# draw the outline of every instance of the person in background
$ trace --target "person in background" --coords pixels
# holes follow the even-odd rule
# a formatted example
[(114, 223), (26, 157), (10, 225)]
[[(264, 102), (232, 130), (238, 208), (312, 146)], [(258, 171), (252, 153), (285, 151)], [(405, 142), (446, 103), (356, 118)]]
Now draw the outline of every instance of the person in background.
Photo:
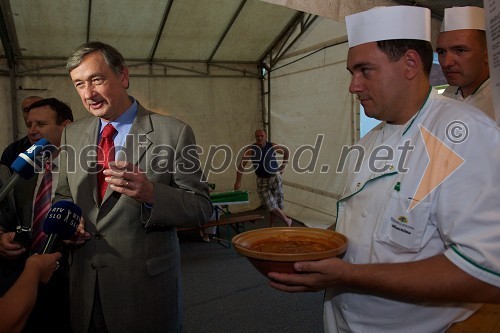
[(352, 75), (349, 91), (357, 96), (367, 115), (383, 122), (365, 135), (349, 154), (345, 169), (347, 173), (346, 183), (339, 200), (335, 230), (347, 236), (349, 244), (343, 257), (293, 264), (297, 274), (269, 273), (270, 285), (278, 290), (296, 292), (326, 290), (324, 300), (324, 318), (325, 332), (444, 332), (453, 323), (466, 319), (485, 303), (500, 303), (500, 235), (499, 220), (500, 132), (494, 122), (469, 105), (441, 96), (430, 86), (429, 75), (433, 59), (433, 52), (430, 40), (430, 9), (408, 6), (375, 7), (376, 8), (346, 17), (348, 40), (347, 68)]
[(479, 7), (454, 7), (445, 9), (441, 31), (438, 36), (436, 50), (442, 71), (449, 85), (442, 95), (473, 105), (495, 120), (495, 114), (491, 92), (491, 84), (488, 57), (488, 52), (485, 27), (484, 9)]
[[(40, 283), (44, 284), (48, 282), (52, 275), (58, 268), (61, 253), (57, 253), (36, 255), (30, 256), (27, 260), (23, 270), (19, 277), (12, 286), (0, 299), (0, 333), (14, 333), (21, 332), (36, 302), (38, 288)], [(43, 327), (38, 328), (43, 331)]]
[[(29, 139), (28, 134), (22, 138), (12, 143), (5, 148), (1, 156), (0, 164), (10, 167), (19, 154), (25, 151), (34, 143)], [(42, 99), (42, 97), (36, 96), (27, 96), (22, 102), (22, 106), (23, 118), (26, 126), (28, 129), (28, 124), (29, 106), (33, 103)]]
[[(0, 236), (0, 256), (5, 260), (6, 266), (11, 266), (11, 273), (9, 278), (2, 282), (2, 290), (9, 286), (21, 272), (27, 257), (32, 254), (41, 252), (48, 236), (42, 230), (45, 217), (49, 208), (58, 183), (58, 171), (59, 165), (58, 150), (55, 150), (49, 157), (44, 165), (49, 167), (30, 179), (23, 179), (14, 187), (13, 194), (16, 210), (16, 218), (0, 220), (0, 229), (6, 232)], [(22, 332), (32, 332), (39, 331), (41, 327), (55, 331), (70, 332), (69, 315), (69, 269), (67, 260), (68, 252), (63, 250), (63, 257), (60, 261), (61, 266), (48, 284), (39, 289), (37, 302)], [(37, 100), (28, 107), (28, 136), (31, 142), (36, 142), (44, 137), (54, 146), (59, 149), (63, 129), (74, 120), (71, 108), (65, 103), (54, 98)], [(14, 241), (17, 226), (21, 226), (30, 231), (30, 243), (24, 244)]]
[[(281, 175), (286, 167), (289, 157), (289, 151), (286, 146), (273, 143), (267, 141), (267, 134), (265, 130), (258, 128), (255, 132), (255, 143), (249, 146), (244, 150), (242, 159), (237, 167), (236, 176), (236, 180), (234, 186), (234, 190), (240, 189), (243, 172), (248, 161), (252, 162), (257, 179), (257, 188), (262, 204), (266, 207), (270, 214), (270, 224), (273, 225), (274, 218), (277, 217), (285, 222), (287, 226), (291, 226), (293, 222), (291, 218), (287, 217), (283, 211), (284, 205), (284, 195), (282, 185)], [(279, 167), (276, 158), (276, 153), (284, 155), (280, 166)]]
[[(0, 203), (0, 296), (4, 295), (7, 290), (13, 285), (23, 267), (17, 260), (11, 260), (4, 249), (3, 240), (4, 235), (7, 231), (6, 229), (8, 225), (13, 225), (12, 229), (19, 224), (17, 214), (15, 207), (14, 194), (12, 189)], [(7, 184), (11, 175), (10, 167), (4, 165), (0, 165), (0, 189)], [(13, 259), (17, 258), (16, 254)]]
[(210, 219), (212, 211), (207, 184), (202, 173), (196, 149), (195, 135), (189, 125), (177, 119), (150, 112), (126, 92), (129, 86), (129, 72), (121, 53), (110, 45), (99, 42), (88, 42), (76, 48), (69, 57), (66, 68), (85, 108), (93, 117), (84, 118), (68, 126), (63, 133), (62, 145), (70, 149), (67, 154), (62, 154), (59, 186), (54, 200), (71, 200), (82, 208), (83, 220), (78, 230), (70, 277), (72, 327), (75, 333), (100, 332), (180, 332), (182, 328), (182, 299), (179, 243), (175, 227), (200, 227)]

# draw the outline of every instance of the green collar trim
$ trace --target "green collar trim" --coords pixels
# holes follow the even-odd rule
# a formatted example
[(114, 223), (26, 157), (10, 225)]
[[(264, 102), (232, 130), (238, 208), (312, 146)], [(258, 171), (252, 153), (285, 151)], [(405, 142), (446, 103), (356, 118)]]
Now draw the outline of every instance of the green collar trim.
[(487, 272), (496, 276), (500, 276), (500, 273), (481, 266), (477, 264), (469, 258), (467, 257), (458, 250), (455, 244), (452, 244), (451, 247), (452, 250), (462, 258), (477, 268)]
[(399, 172), (390, 172), (392, 173), (387, 173), (368, 180), (364, 183), (363, 187), (362, 187), (353, 193), (345, 197), (343, 197), (336, 201), (338, 202), (336, 204), (337, 208), (337, 212), (335, 222), (335, 229), (337, 229), (338, 215), (339, 217), (338, 211), (339, 213), (339, 203), (344, 201), (355, 195), (364, 189), (365, 186), (369, 183), (376, 180), (387, 176), (391, 176), (396, 174)]
[[(486, 81), (490, 79), (490, 76), (488, 76), (476, 89), (472, 92), (470, 96), (472, 96), (477, 93), (477, 92), (483, 85)], [(455, 95), (457, 95), (460, 91), (461, 96), (463, 97), (462, 91), (461, 87), (458, 87), (456, 92)]]
[(402, 135), (403, 137), (406, 133), (410, 128), (413, 124), (416, 119), (421, 111), (425, 105), (431, 93), (432, 89), (432, 88), (430, 85), (429, 88), (428, 93), (423, 103), (416, 114), (413, 118), (410, 123), (405, 130)]

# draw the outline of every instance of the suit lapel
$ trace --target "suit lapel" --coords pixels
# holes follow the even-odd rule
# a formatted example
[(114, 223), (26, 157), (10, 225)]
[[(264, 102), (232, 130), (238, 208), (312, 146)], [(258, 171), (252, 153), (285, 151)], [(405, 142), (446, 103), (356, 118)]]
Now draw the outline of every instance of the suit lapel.
[(89, 147), (93, 154), (87, 154), (86, 160), (87, 161), (86, 165), (81, 166), (86, 169), (85, 171), (89, 176), (85, 176), (87, 183), (87, 187), (92, 190), (92, 195), (95, 202), (98, 203), (97, 171), (97, 157), (98, 141), (99, 125), (100, 123), (99, 118), (96, 118), (94, 122), (86, 129), (82, 143), (82, 149)]
[(23, 179), (16, 185), (14, 193), (16, 200), (16, 206), (18, 211), (20, 221), (22, 225), (27, 227), (31, 227), (33, 218), (33, 214), (34, 194), (37, 182), (38, 174), (35, 174), (35, 176), (27, 180)]
[(150, 117), (150, 112), (145, 109), (139, 104), (138, 107), (138, 111), (135, 119), (130, 130), (129, 134), (126, 139), (126, 142), (124, 150), (127, 156), (133, 156), (131, 161), (134, 165), (138, 165), (140, 161), (143, 157), (145, 153), (152, 144), (151, 140), (149, 139), (149, 135), (153, 130)]

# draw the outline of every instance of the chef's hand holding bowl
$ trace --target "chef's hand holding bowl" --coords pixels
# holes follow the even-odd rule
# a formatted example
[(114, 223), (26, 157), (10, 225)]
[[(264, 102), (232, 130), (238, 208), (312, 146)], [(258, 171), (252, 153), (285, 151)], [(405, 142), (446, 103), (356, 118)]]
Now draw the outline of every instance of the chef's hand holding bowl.
[(342, 260), (337, 258), (345, 253), (349, 242), (345, 236), (335, 231), (316, 228), (309, 228), (299, 227), (297, 228), (263, 228), (242, 233), (233, 237), (232, 242), (237, 252), (246, 257), (258, 271), (271, 280), (270, 285), (276, 289), (289, 292), (310, 291), (322, 290), (331, 285), (330, 274), (336, 274), (335, 267), (345, 264)]

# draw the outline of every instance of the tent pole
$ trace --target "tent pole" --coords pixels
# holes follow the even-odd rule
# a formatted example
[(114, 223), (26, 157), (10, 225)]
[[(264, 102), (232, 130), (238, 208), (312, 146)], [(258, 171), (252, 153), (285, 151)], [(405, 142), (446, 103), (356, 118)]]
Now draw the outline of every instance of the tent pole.
[(272, 136), (271, 129), (271, 72), (270, 69), (267, 73), (268, 77), (267, 78), (267, 104), (267, 131), (268, 140), (271, 141)]
[(18, 127), (17, 118), (17, 101), (16, 82), (15, 69), (14, 67), (10, 69), (10, 88), (11, 100), (12, 130), (12, 141), (16, 141), (18, 139), (17, 136), (19, 125)]
[[(266, 132), (269, 140), (270, 138), (270, 109), (271, 105), (270, 100), (270, 69), (264, 61), (261, 61), (259, 64), (261, 91), (261, 117), (262, 127)], [(266, 83), (265, 85), (266, 78), (267, 74), (267, 91), (266, 88)], [(267, 106), (266, 103), (266, 94), (267, 96)]]

